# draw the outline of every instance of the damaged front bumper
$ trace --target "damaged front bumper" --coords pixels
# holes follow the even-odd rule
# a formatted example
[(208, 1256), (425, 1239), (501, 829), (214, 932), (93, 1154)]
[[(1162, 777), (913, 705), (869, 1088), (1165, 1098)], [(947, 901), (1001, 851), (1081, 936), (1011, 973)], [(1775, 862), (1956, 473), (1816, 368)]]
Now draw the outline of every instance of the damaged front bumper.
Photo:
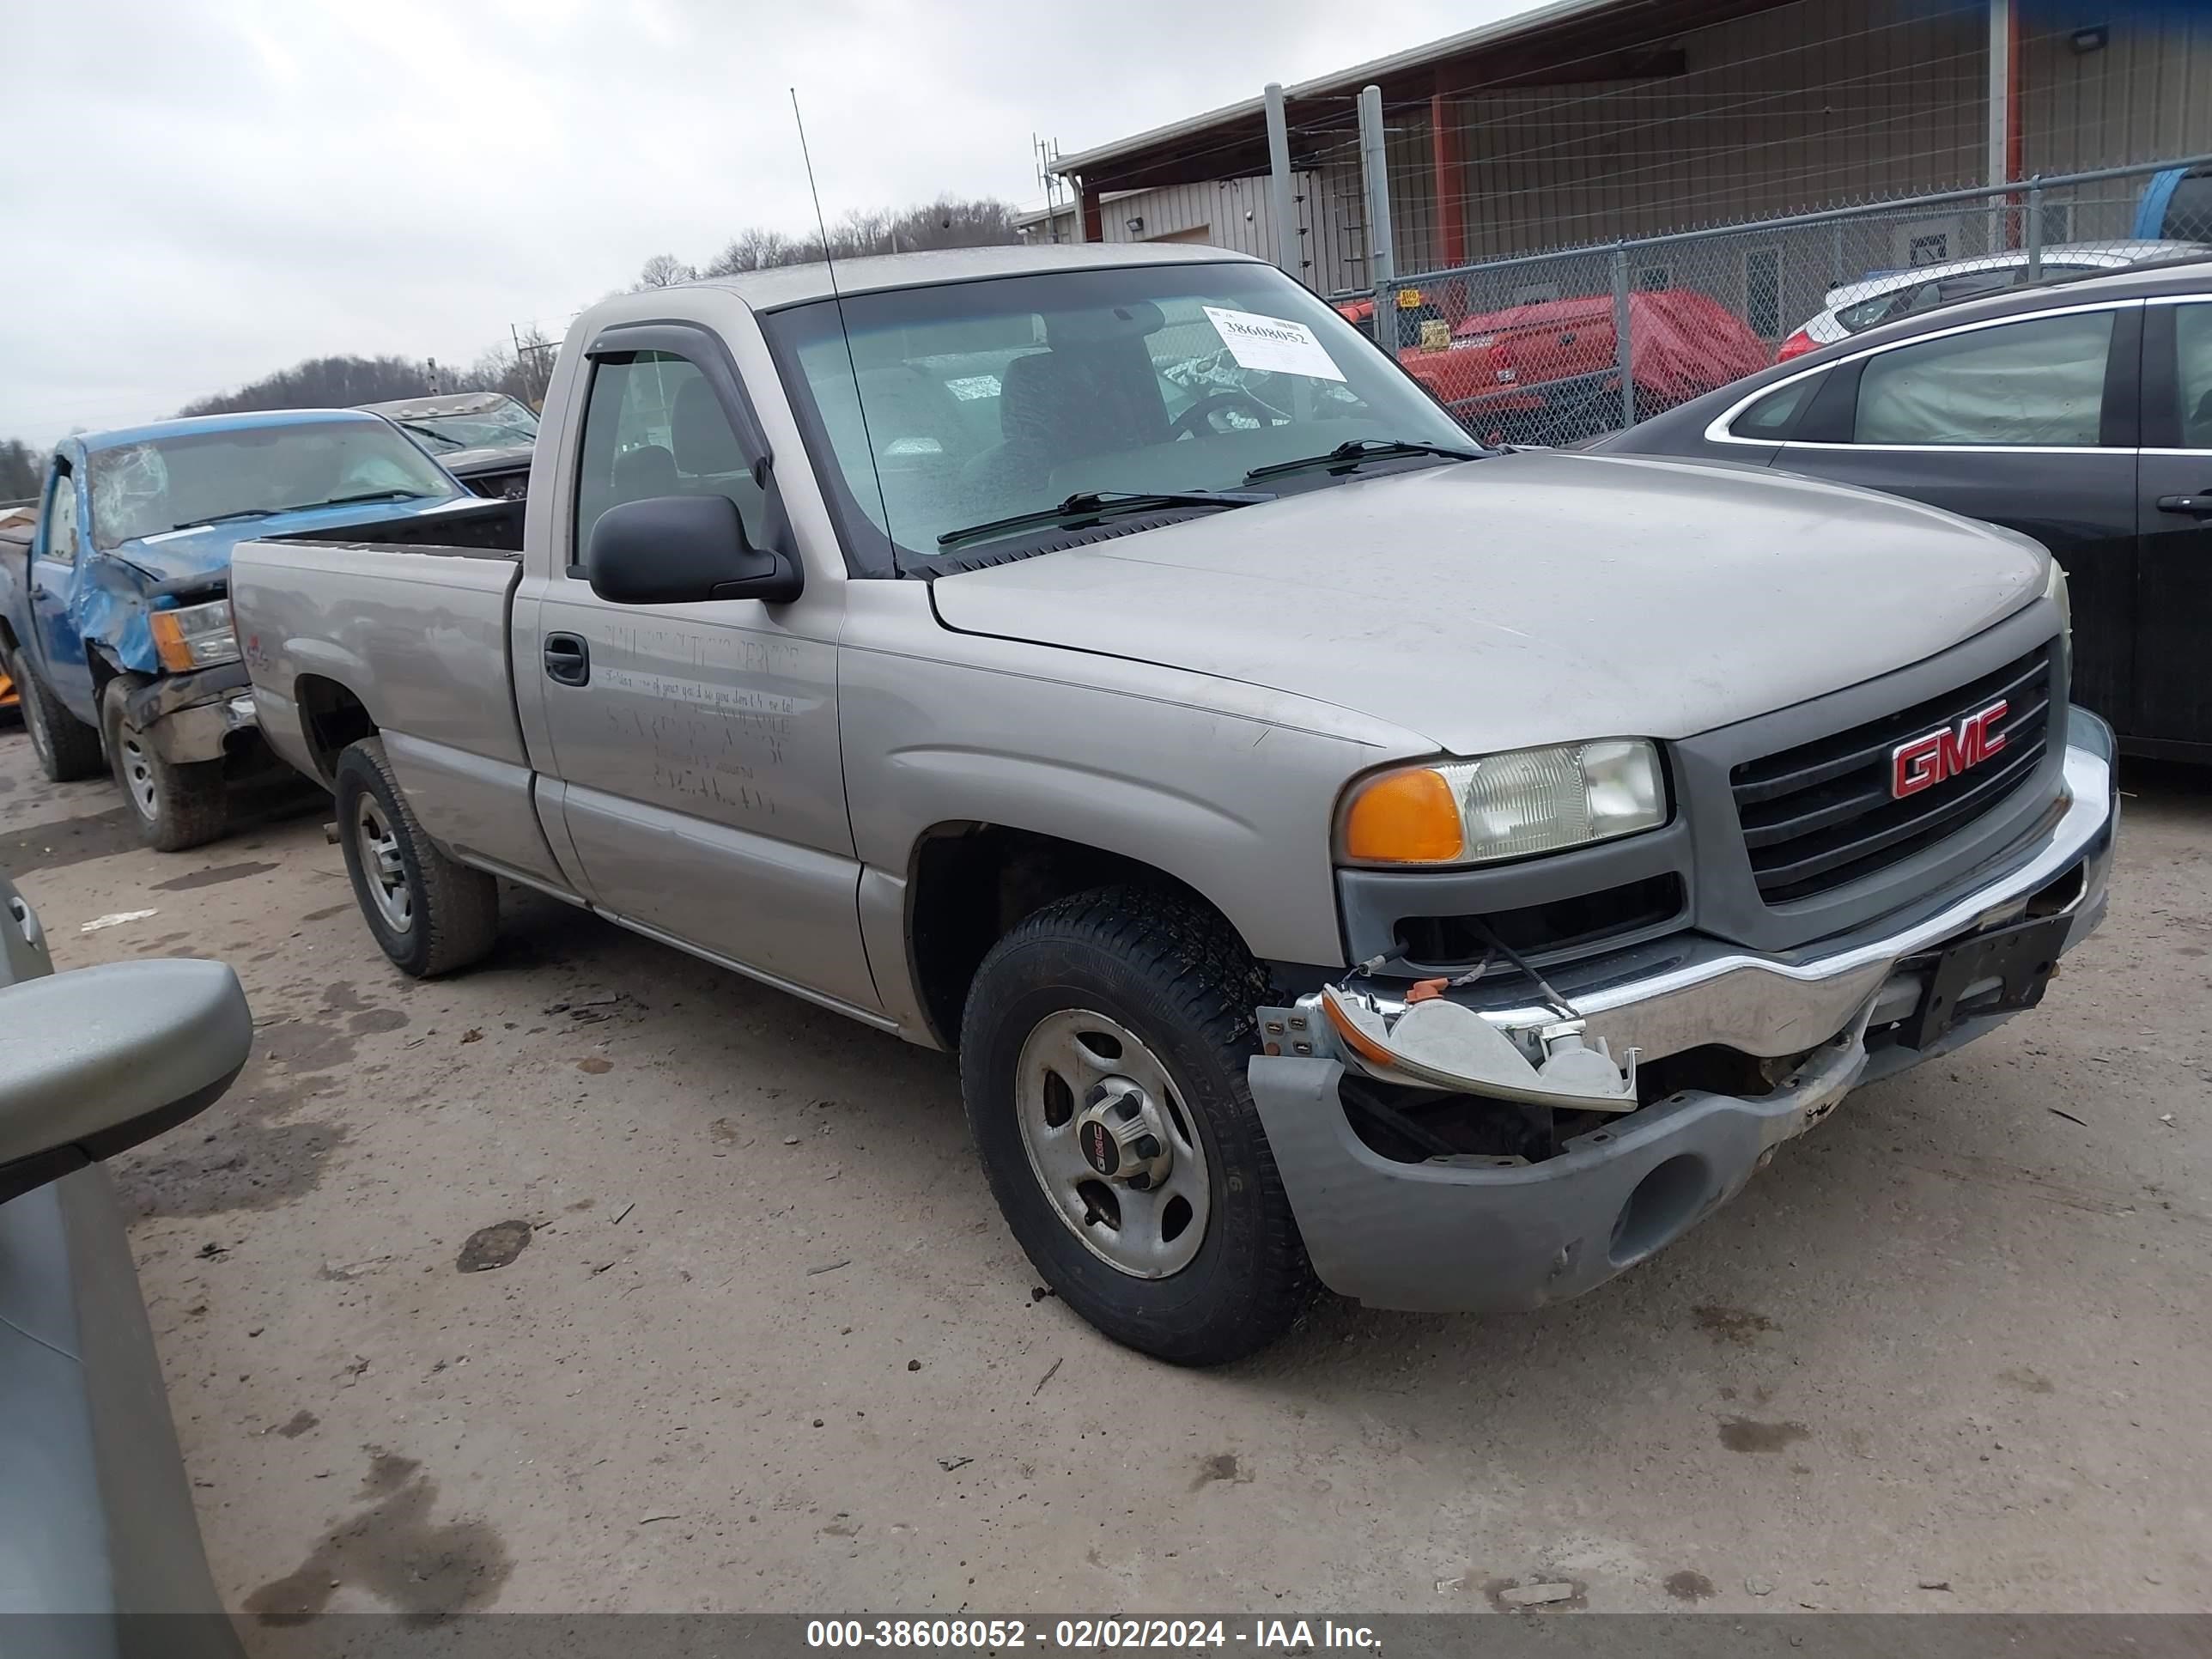
[[(2039, 996), (2045, 973), (2021, 981), (2021, 957), (2071, 951), (2103, 920), (2118, 808), (2110, 730), (2077, 709), (2064, 764), (2065, 797), (2051, 819), (1996, 872), (1918, 921), (1771, 957), (1707, 939), (1673, 952), (1656, 971), (1566, 991), (1579, 1020), (1567, 1041), (1586, 1074), (1589, 1051), (1606, 1052), (1627, 1067), (1715, 1044), (1788, 1069), (1767, 1091), (1751, 1096), (1686, 1089), (1635, 1108), (1592, 1078), (1583, 1108), (1609, 1113), (1540, 1162), (1468, 1153), (1400, 1162), (1370, 1146), (1348, 1118), (1340, 1086), (1349, 1070), (1403, 1085), (1435, 1085), (1434, 1068), (1390, 1067), (1316, 995), (1260, 1012), (1266, 1052), (1249, 1062), (1251, 1091), (1316, 1271), (1334, 1291), (1375, 1306), (1428, 1311), (1528, 1310), (1583, 1293), (1666, 1245), (1741, 1188), (1774, 1146), (1821, 1121), (1852, 1087), (1972, 1041)], [(1512, 1040), (1539, 1073), (1561, 1039), (1561, 1011), (1544, 1004), (1493, 1005), (1475, 987), (1444, 994)], [(1464, 1091), (1493, 1096), (1504, 1071), (1493, 1066)], [(1487, 1052), (1489, 1038), (1461, 1052)]]
[(258, 729), (253, 696), (246, 667), (242, 662), (156, 678), (138, 687), (127, 699), (125, 717), (132, 729), (143, 734), (162, 759), (178, 765), (216, 759), (227, 753), (234, 733)]

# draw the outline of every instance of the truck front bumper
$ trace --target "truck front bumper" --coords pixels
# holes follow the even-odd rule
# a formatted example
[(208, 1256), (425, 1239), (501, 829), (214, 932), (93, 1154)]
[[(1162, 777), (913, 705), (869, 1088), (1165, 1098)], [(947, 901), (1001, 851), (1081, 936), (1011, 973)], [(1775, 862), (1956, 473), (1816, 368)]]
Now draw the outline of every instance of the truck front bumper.
[(246, 668), (242, 662), (155, 678), (131, 693), (125, 713), (131, 727), (143, 734), (164, 760), (181, 765), (223, 757), (234, 733), (258, 729), (253, 696)]
[[(2065, 918), (2061, 953), (2073, 950), (2103, 919), (2118, 811), (2111, 732), (2094, 717), (2075, 709), (2064, 767), (2066, 799), (2044, 828), (1971, 889), (1923, 919), (1776, 957), (1707, 940), (1651, 975), (1569, 995), (1616, 1054), (1642, 1043), (1649, 1058), (1717, 1042), (1761, 1058), (1798, 1057), (1775, 1090), (1755, 1098), (1688, 1090), (1651, 1103), (1566, 1142), (1555, 1156), (1533, 1164), (1469, 1155), (1401, 1163), (1380, 1155), (1355, 1132), (1339, 1093), (1345, 1070), (1322, 1041), (1268, 1040), (1281, 1050), (1250, 1061), (1250, 1089), (1316, 1272), (1332, 1290), (1374, 1306), (1425, 1311), (1527, 1310), (1585, 1292), (1663, 1247), (1741, 1188), (1777, 1146), (1820, 1122), (1853, 1086), (1964, 1045), (2010, 1017), (2010, 1012), (1961, 1017), (1918, 1048), (1905, 1044), (1934, 980), (1933, 953), (2028, 914)], [(1549, 1008), (1480, 1007), (1483, 1017), (1511, 1031), (1558, 1020)]]

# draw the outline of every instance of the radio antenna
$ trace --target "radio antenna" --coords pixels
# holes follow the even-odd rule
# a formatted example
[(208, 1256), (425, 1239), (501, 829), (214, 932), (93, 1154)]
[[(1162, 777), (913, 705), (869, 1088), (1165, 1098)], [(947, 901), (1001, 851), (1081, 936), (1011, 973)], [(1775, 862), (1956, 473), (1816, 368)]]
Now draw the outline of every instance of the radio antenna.
[(886, 540), (896, 574), (904, 574), (899, 568), (897, 544), (890, 530), (888, 506), (869, 425), (849, 330), (835, 269), (835, 262), (796, 93), (794, 86), (789, 89), (810, 189), (815, 208), (823, 256), (862, 428), (863, 440), (867, 448)]

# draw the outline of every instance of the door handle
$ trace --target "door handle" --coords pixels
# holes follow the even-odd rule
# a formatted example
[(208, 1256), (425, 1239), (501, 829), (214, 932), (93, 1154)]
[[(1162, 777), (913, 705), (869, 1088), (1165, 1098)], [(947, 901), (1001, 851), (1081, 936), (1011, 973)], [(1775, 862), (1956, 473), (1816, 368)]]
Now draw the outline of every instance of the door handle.
[(2212, 495), (2172, 495), (2159, 497), (2156, 503), (2160, 511), (2197, 517), (2212, 517)]
[(543, 642), (543, 659), (546, 675), (557, 683), (575, 686), (586, 684), (591, 677), (587, 642), (579, 635), (560, 633), (546, 635)]

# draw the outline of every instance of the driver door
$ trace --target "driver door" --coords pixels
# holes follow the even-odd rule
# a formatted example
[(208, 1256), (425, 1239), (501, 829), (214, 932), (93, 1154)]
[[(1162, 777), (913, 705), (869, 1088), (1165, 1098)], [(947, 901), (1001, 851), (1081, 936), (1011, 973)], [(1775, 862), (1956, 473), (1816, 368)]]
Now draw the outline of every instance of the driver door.
[(842, 586), (817, 579), (799, 599), (617, 605), (599, 598), (584, 575), (583, 556), (598, 515), (620, 502), (688, 494), (726, 495), (756, 545), (785, 533), (750, 411), (721, 342), (696, 328), (659, 324), (609, 328), (589, 350), (573, 510), (555, 517), (557, 561), (538, 607), (538, 659), (517, 650), (514, 672), (537, 676), (563, 826), (593, 902), (635, 927), (854, 1012), (878, 1007), (859, 929), (857, 863), (845, 802), (837, 715), (836, 640)]
[(69, 601), (90, 543), (79, 470), (58, 457), (49, 479), (44, 509), (27, 573), (33, 638), (29, 646), (39, 673), (72, 712), (89, 722), (96, 722), (89, 663), (82, 636), (69, 611)]

